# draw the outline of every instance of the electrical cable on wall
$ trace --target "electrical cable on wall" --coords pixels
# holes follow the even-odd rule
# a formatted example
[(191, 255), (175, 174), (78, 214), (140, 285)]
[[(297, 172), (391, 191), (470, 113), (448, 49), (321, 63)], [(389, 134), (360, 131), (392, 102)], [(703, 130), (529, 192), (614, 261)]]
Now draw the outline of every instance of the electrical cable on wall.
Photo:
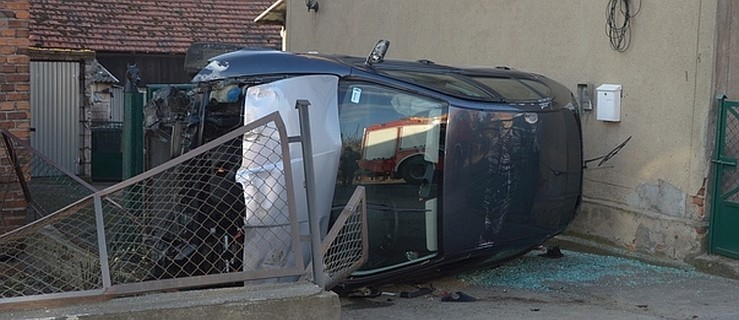
[[(609, 0), (606, 9), (606, 26), (605, 28), (606, 34), (609, 38), (611, 47), (614, 51), (623, 52), (629, 48), (631, 40), (631, 19), (637, 16), (641, 9), (641, 0)], [(635, 1), (638, 1), (635, 6)]]

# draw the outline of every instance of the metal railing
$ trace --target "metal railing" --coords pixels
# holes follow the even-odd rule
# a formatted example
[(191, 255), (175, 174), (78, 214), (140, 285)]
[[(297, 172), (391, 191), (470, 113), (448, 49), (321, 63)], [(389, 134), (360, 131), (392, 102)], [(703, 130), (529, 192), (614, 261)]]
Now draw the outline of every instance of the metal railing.
[(360, 268), (368, 260), (368, 239), (365, 190), (363, 186), (358, 186), (352, 196), (337, 218), (322, 244), (321, 252), (324, 264), (322, 268), (325, 280), (324, 288), (331, 289), (349, 276), (353, 272)]
[[(83, 296), (128, 294), (167, 289), (205, 286), (279, 277), (297, 277), (304, 273), (304, 268), (297, 221), (286, 133), (283, 122), (275, 113), (223, 136), (141, 175), (94, 193), (94, 188), (62, 170), (37, 171), (36, 168), (54, 168), (50, 161), (7, 132), (2, 132), (6, 146), (6, 163), (12, 164), (15, 180), (4, 179), (9, 189), (22, 189), (32, 211), (40, 212), (38, 220), (0, 236), (0, 303), (8, 303)], [(44, 181), (65, 181), (42, 190), (37, 185), (48, 186)], [(253, 198), (251, 202), (238, 201), (244, 197)]]
[[(7, 131), (0, 131), (5, 147), (0, 155), (0, 177), (5, 193), (0, 194), (0, 215), (12, 204), (26, 203), (30, 223), (0, 236), (0, 306), (21, 302), (91, 296), (111, 296), (162, 290), (230, 284), (239, 285), (252, 280), (276, 278), (295, 279), (313, 273), (306, 269), (301, 248), (295, 194), (288, 144), (292, 142), (310, 143), (310, 131), (301, 129), (302, 137), (288, 137), (282, 120), (277, 113), (273, 113), (135, 177), (99, 191), (89, 184), (61, 168)], [(314, 282), (328, 290), (361, 266), (367, 259), (367, 231), (364, 189), (359, 186), (314, 255), (322, 262)], [(313, 171), (306, 160), (306, 175)]]

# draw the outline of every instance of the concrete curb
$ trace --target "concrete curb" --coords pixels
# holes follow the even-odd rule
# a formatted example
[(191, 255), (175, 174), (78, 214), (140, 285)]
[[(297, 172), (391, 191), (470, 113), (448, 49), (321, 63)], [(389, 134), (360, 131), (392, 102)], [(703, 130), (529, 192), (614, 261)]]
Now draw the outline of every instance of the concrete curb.
[(566, 235), (559, 235), (547, 241), (546, 246), (559, 246), (570, 250), (601, 255), (621, 257), (637, 260), (649, 264), (677, 268), (692, 268), (691, 265), (683, 261), (661, 258), (612, 246), (585, 239), (576, 236)]
[(638, 260), (650, 264), (669, 267), (686, 269), (694, 269), (700, 272), (717, 276), (739, 280), (739, 260), (732, 259), (720, 256), (714, 255), (703, 254), (685, 262), (676, 260), (664, 259), (611, 246), (569, 235), (559, 235), (554, 238), (549, 240), (545, 245), (552, 246), (560, 246), (571, 250), (595, 254), (616, 256)]
[(49, 309), (44, 308), (40, 309), (11, 312), (0, 315), (0, 319), (34, 319), (59, 320), (68, 319), (103, 320), (164, 319), (329, 319), (340, 319), (341, 308), (339, 298), (335, 293), (324, 290), (312, 283), (301, 282), (295, 283), (260, 285), (252, 285), (244, 287), (186, 291), (179, 292), (150, 294), (134, 297), (118, 298), (103, 302)]
[(691, 264), (699, 271), (705, 273), (739, 280), (739, 261), (734, 259), (713, 255), (704, 254), (692, 259)]

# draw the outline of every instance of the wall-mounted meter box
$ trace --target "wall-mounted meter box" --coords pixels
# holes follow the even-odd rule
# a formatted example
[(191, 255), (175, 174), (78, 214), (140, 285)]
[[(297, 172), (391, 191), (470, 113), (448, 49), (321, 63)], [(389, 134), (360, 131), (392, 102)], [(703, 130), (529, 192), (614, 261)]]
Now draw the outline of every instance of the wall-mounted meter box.
[(622, 86), (618, 84), (603, 84), (596, 89), (597, 95), (596, 105), (597, 109), (597, 114), (596, 116), (597, 120), (615, 122), (621, 121), (620, 117), (621, 109), (621, 102)]

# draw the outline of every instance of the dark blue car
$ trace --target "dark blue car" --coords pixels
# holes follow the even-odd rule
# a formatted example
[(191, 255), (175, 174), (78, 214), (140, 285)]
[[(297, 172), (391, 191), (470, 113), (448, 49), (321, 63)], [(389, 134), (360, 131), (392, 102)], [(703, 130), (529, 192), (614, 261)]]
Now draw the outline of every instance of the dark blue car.
[[(247, 87), (306, 77), (305, 86), (293, 84), (277, 88), (305, 90), (311, 79), (323, 79), (328, 84), (320, 86), (326, 104), (335, 104), (337, 127), (335, 154), (329, 156), (332, 174), (318, 178), (333, 191), (326, 199), (325, 225), (344, 207), (356, 186), (365, 186), (368, 211), (369, 261), (342, 284), (346, 288), (428, 277), (477, 264), (496, 265), (525, 253), (564, 230), (573, 219), (581, 202), (583, 170), (582, 138), (577, 102), (566, 87), (544, 76), (505, 68), (469, 68), (440, 65), (427, 60), (411, 61), (384, 60), (382, 56), (358, 57), (259, 50), (240, 50), (215, 57), (192, 81), (204, 85), (219, 83), (220, 92), (209, 95), (217, 101), (238, 101)], [(195, 136), (206, 140), (248, 120), (250, 111), (242, 112), (211, 112), (215, 120), (205, 122), (212, 128)]]

